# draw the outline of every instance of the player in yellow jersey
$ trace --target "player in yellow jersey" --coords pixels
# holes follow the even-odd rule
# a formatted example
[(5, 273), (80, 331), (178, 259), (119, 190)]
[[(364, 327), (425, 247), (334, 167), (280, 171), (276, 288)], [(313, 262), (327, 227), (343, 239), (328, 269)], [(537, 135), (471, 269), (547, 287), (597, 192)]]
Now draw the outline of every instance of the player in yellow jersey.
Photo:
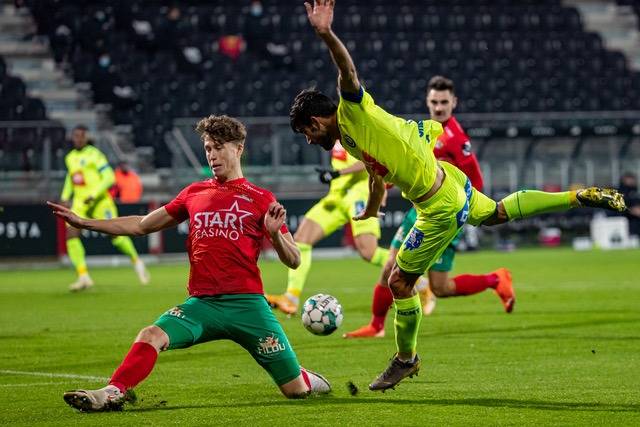
[(318, 169), (320, 182), (330, 184), (329, 192), (307, 212), (296, 232), (294, 238), (301, 253), (301, 262), (298, 268), (289, 270), (286, 294), (280, 295), (266, 295), (269, 304), (288, 314), (297, 312), (300, 297), (310, 269), (312, 260), (312, 248), (317, 242), (341, 228), (347, 223), (351, 224), (356, 249), (362, 258), (374, 265), (381, 266), (386, 262), (389, 251), (378, 246), (378, 242), (381, 232), (378, 218), (372, 218), (362, 221), (352, 220), (365, 206), (369, 192), (367, 175), (364, 164), (347, 153), (340, 143), (336, 142), (331, 151), (331, 170)]
[[(67, 172), (63, 189), (60, 199), (64, 203), (71, 206), (72, 211), (83, 218), (106, 219), (117, 217), (117, 209), (108, 191), (114, 182), (114, 173), (104, 154), (90, 143), (87, 134), (87, 127), (78, 124), (72, 131), (71, 137), (74, 147), (65, 157)], [(89, 275), (85, 259), (85, 250), (80, 238), (80, 230), (67, 225), (66, 234), (67, 253), (78, 274), (78, 279), (70, 285), (70, 290), (74, 292), (81, 291), (93, 286), (93, 281)], [(120, 236), (112, 239), (112, 244), (123, 253), (129, 256), (141, 283), (146, 285), (149, 281), (150, 277), (130, 238), (126, 236)]]
[(393, 387), (403, 379), (418, 374), (421, 362), (416, 352), (417, 340), (422, 308), (414, 287), (416, 281), (441, 255), (465, 223), (473, 225), (495, 225), (548, 212), (561, 211), (584, 206), (597, 207), (621, 212), (626, 209), (623, 196), (614, 190), (594, 187), (573, 191), (555, 193), (527, 190), (516, 192), (497, 202), (472, 187), (468, 178), (456, 167), (446, 162), (438, 162), (433, 153), (435, 143), (442, 130), (441, 124), (434, 120), (412, 121), (393, 116), (378, 106), (361, 85), (352, 58), (344, 45), (331, 29), (335, 0), (315, 0), (313, 7), (305, 2), (308, 18), (318, 35), (328, 48), (338, 71), (338, 81), (340, 100), (338, 105), (325, 95), (315, 90), (305, 90), (296, 96), (290, 111), (291, 126), (294, 131), (305, 135), (309, 144), (318, 145), (329, 151), (338, 138), (348, 152), (365, 163), (369, 177), (371, 191), (366, 207), (355, 219), (360, 220), (377, 217), (384, 190), (384, 181), (397, 185), (406, 199), (412, 201), (417, 212), (417, 220), (403, 242), (388, 280), (394, 299), (396, 314), (394, 325), (397, 351), (390, 364), (368, 387), (372, 390), (385, 390)]

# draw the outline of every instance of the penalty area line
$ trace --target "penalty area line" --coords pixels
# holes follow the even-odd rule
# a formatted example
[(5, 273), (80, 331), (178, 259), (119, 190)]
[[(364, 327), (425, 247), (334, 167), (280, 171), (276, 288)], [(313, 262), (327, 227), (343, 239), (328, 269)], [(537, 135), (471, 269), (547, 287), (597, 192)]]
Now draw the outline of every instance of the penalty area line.
[(110, 378), (105, 377), (71, 374), (57, 373), (37, 372), (27, 371), (5, 370), (0, 370), (0, 374), (13, 375), (20, 375), (41, 377), (56, 378), (84, 379), (94, 381), (108, 381)]

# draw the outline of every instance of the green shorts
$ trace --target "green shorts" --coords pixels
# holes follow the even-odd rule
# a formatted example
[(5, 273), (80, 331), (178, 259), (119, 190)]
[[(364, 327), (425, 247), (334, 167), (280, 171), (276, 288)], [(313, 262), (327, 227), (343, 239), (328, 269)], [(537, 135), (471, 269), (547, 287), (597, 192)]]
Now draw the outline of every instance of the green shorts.
[(438, 162), (443, 170), (445, 177), (441, 187), (432, 197), (423, 202), (415, 204), (417, 215), (416, 222), (405, 238), (396, 258), (397, 266), (406, 273), (421, 274), (428, 270), (442, 255), (448, 246), (458, 234), (462, 226), (467, 222), (477, 226), (494, 214), (497, 206), (496, 202), (472, 187), (469, 179), (456, 167), (446, 162)]
[(81, 198), (74, 197), (71, 209), (74, 213), (83, 218), (102, 219), (109, 219), (118, 217), (118, 212), (115, 204), (111, 196), (105, 195), (90, 206), (85, 204)]
[(263, 295), (255, 294), (239, 294), (237, 295), (220, 295), (208, 297), (190, 297), (182, 304), (172, 308), (163, 314), (154, 324), (159, 327), (169, 336), (169, 349), (187, 348), (193, 345), (215, 340), (229, 339), (244, 347), (252, 356), (269, 374), (278, 385), (282, 385), (300, 376), (300, 367), (296, 356), (281, 326), (273, 314)]
[[(450, 272), (452, 269), (457, 245), (460, 240), (463, 233), (462, 228), (454, 239), (447, 247), (441, 256), (435, 262), (431, 267), (431, 270), (441, 272)], [(411, 229), (416, 221), (417, 213), (415, 208), (411, 208), (405, 215), (402, 223), (397, 230), (391, 243), (391, 247), (399, 250), (407, 234)]]
[(330, 193), (313, 206), (305, 215), (305, 217), (317, 223), (322, 229), (326, 237), (350, 222), (353, 236), (368, 234), (372, 234), (379, 238), (381, 237), (380, 225), (378, 218), (371, 218), (361, 221), (353, 221), (353, 217), (358, 213), (365, 208), (368, 197), (368, 187), (365, 185), (356, 185), (349, 189), (345, 195)]

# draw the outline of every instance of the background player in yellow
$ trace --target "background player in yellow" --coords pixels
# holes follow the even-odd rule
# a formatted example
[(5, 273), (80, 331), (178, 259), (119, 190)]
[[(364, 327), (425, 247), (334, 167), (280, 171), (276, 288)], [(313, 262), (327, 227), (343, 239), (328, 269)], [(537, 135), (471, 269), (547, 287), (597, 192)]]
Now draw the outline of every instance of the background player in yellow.
[(369, 194), (368, 179), (364, 164), (348, 154), (337, 140), (331, 151), (331, 169), (318, 169), (320, 182), (330, 184), (329, 192), (305, 214), (304, 218), (296, 232), (294, 238), (301, 253), (301, 262), (298, 268), (289, 270), (286, 294), (280, 295), (266, 295), (269, 304), (288, 314), (297, 312), (300, 298), (312, 263), (312, 249), (315, 244), (350, 222), (356, 248), (361, 257), (377, 267), (385, 264), (389, 251), (377, 245), (381, 232), (378, 218), (370, 218), (363, 221), (355, 221), (351, 219), (364, 209)]
[(349, 153), (364, 162), (368, 171), (371, 191), (366, 207), (355, 219), (360, 220), (378, 216), (380, 203), (384, 194), (384, 180), (394, 184), (402, 191), (403, 197), (413, 202), (417, 212), (417, 221), (403, 242), (388, 281), (394, 297), (396, 315), (394, 324), (397, 351), (390, 364), (368, 387), (372, 390), (385, 390), (393, 387), (403, 379), (418, 374), (420, 362), (416, 350), (422, 307), (414, 286), (416, 281), (441, 255), (465, 223), (473, 225), (493, 225), (545, 213), (586, 206), (603, 208), (621, 212), (626, 209), (623, 197), (616, 190), (593, 187), (585, 189), (555, 193), (525, 190), (514, 193), (497, 202), (473, 188), (468, 178), (455, 166), (436, 160), (433, 151), (436, 140), (443, 128), (437, 121), (429, 120), (414, 122), (391, 115), (377, 105), (361, 85), (352, 58), (344, 45), (331, 29), (335, 0), (319, 0), (305, 6), (310, 23), (327, 47), (338, 70), (338, 81), (340, 100), (338, 105), (325, 95), (313, 89), (304, 91), (297, 95), (291, 108), (290, 117), (292, 129), (306, 136), (308, 143), (319, 145), (326, 150), (330, 150), (338, 138)]
[[(72, 131), (71, 137), (74, 148), (65, 157), (67, 172), (64, 185), (60, 199), (64, 203), (71, 206), (72, 211), (83, 218), (106, 219), (117, 217), (117, 207), (107, 190), (114, 184), (114, 174), (104, 154), (89, 142), (86, 126), (78, 125)], [(92, 287), (94, 283), (89, 274), (86, 263), (84, 247), (80, 239), (80, 230), (67, 225), (66, 234), (67, 253), (78, 274), (78, 279), (70, 285), (70, 291), (80, 291)], [(150, 277), (130, 238), (126, 236), (120, 236), (112, 239), (112, 244), (120, 251), (130, 258), (141, 284), (148, 284)]]

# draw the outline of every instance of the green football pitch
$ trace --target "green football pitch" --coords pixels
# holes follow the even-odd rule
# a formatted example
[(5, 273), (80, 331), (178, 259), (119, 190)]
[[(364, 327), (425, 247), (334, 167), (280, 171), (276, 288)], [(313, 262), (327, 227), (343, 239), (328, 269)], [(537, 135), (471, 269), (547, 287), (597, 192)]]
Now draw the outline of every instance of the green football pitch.
[[(136, 389), (139, 402), (115, 413), (82, 414), (65, 405), (61, 393), (72, 388), (99, 388), (124, 356), (138, 330), (154, 321), (161, 313), (184, 300), (187, 265), (151, 265), (152, 285), (140, 287), (131, 269), (92, 269), (96, 287), (83, 294), (69, 294), (67, 284), (75, 278), (70, 270), (0, 272), (0, 421), (6, 425), (309, 425), (407, 425), (640, 425), (640, 251), (582, 252), (559, 250), (521, 250), (511, 253), (484, 252), (458, 255), (455, 272), (487, 272), (504, 265), (512, 270), (518, 299), (513, 314), (506, 315), (493, 291), (462, 298), (439, 299), (435, 313), (422, 321), (418, 350), (424, 362), (420, 375), (383, 394), (370, 392), (366, 385), (385, 367), (394, 350), (392, 319), (388, 319), (385, 339), (346, 341), (340, 334), (369, 321), (371, 292), (379, 271), (358, 259), (316, 260), (304, 296), (320, 292), (334, 294), (344, 306), (344, 324), (333, 336), (317, 337), (304, 330), (297, 317), (287, 318), (278, 314), (302, 364), (327, 376), (335, 389), (329, 396), (291, 402), (280, 395), (268, 377), (239, 345), (226, 341), (208, 343), (189, 349), (162, 353), (151, 376)], [(286, 269), (274, 261), (261, 264), (266, 291), (282, 292), (286, 281)], [(361, 391), (352, 397), (345, 384), (352, 380)]]

